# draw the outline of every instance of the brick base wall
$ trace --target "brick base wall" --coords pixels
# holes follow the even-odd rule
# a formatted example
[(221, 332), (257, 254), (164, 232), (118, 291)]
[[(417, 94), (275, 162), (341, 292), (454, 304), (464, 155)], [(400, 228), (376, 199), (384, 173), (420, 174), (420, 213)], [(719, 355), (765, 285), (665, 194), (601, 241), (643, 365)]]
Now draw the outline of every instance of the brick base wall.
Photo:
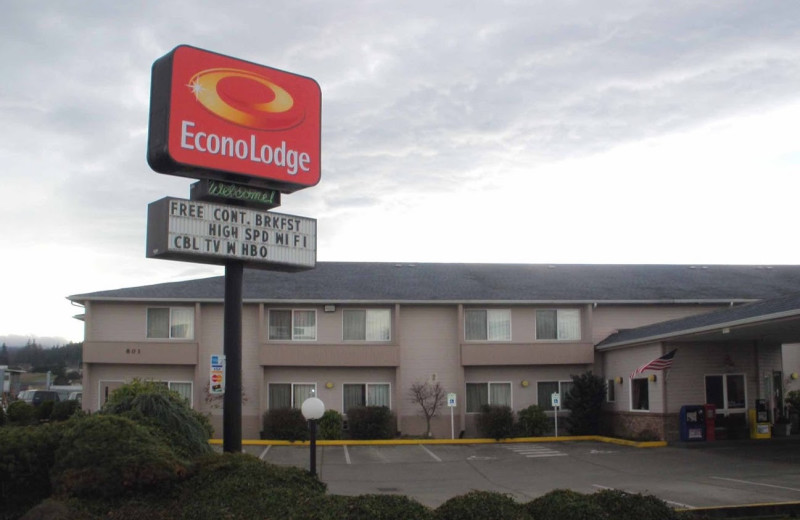
[(657, 440), (674, 441), (679, 440), (679, 419), (678, 414), (644, 413), (622, 412), (604, 412), (602, 422), (602, 433), (609, 436), (637, 440)]

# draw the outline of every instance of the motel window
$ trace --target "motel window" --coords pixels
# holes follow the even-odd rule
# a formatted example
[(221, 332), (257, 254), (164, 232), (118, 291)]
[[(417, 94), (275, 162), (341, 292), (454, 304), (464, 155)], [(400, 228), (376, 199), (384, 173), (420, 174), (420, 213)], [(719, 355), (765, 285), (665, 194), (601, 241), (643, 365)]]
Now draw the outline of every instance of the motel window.
[(154, 384), (166, 386), (170, 390), (175, 392), (181, 396), (191, 407), (192, 405), (192, 382), (168, 381), (153, 381)]
[(511, 406), (511, 382), (484, 382), (480, 383), (466, 383), (466, 413), (477, 413), (481, 412), (481, 407), (485, 405)]
[(557, 392), (559, 395), (559, 400), (561, 404), (560, 409), (564, 409), (564, 399), (573, 387), (573, 381), (541, 381), (537, 383), (537, 403), (539, 407), (546, 411), (553, 411), (552, 400), (551, 398), (552, 394)]
[(191, 307), (157, 307), (147, 309), (147, 338), (154, 339), (193, 339), (194, 327), (194, 309)]
[(299, 310), (279, 309), (279, 310), (269, 310), (269, 340), (284, 340), (301, 341), (316, 340), (317, 333), (316, 318), (316, 310)]
[(710, 403), (716, 405), (717, 410), (741, 410), (745, 408), (746, 398), (745, 378), (743, 374), (726, 374), (724, 375), (708, 375), (705, 377), (706, 397), (706, 403)]
[(648, 411), (650, 409), (649, 404), (649, 382), (647, 378), (637, 378), (631, 380), (631, 409), (634, 410)]
[(350, 408), (362, 406), (381, 406), (390, 407), (390, 383), (368, 383), (364, 384), (343, 384), (343, 405), (344, 413), (347, 414)]
[(573, 341), (580, 340), (581, 336), (580, 311), (576, 309), (542, 309), (536, 311), (536, 340), (554, 340), (565, 341), (569, 340)]
[(615, 383), (614, 379), (608, 379), (606, 383), (607, 384), (606, 391), (606, 402), (612, 403), (616, 401), (615, 392)]
[(316, 384), (312, 383), (272, 383), (268, 385), (268, 406), (270, 410), (294, 408), (300, 409), (303, 402), (307, 399), (316, 395)]
[(465, 311), (464, 315), (465, 321), (465, 339), (472, 341), (511, 341), (511, 314), (509, 309), (494, 309), (490, 310), (480, 309), (471, 309)]
[(343, 339), (346, 341), (389, 341), (391, 338), (391, 314), (389, 309), (347, 309), (343, 311)]

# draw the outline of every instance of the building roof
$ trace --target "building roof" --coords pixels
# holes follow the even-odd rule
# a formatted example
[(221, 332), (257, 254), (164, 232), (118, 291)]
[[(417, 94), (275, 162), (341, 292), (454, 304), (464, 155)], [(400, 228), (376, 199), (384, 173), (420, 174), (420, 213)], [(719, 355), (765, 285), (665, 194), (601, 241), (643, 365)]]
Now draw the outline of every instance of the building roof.
[[(354, 302), (461, 302), (549, 303), (554, 302), (597, 303), (698, 303), (743, 302), (780, 297), (800, 291), (800, 266), (709, 265), (705, 266), (671, 265), (504, 264), (340, 262), (318, 262), (315, 269), (294, 273), (245, 269), (242, 298), (246, 301), (264, 301), (337, 303)], [(76, 302), (97, 301), (222, 301), (224, 297), (224, 276), (72, 295), (69, 299)]]
[(596, 345), (597, 351), (658, 341), (675, 340), (689, 340), (692, 336), (696, 340), (712, 341), (719, 338), (734, 339), (749, 339), (770, 337), (778, 342), (797, 341), (800, 337), (800, 292), (786, 296), (733, 307), (728, 309), (657, 323), (632, 329), (622, 330), (611, 335)]

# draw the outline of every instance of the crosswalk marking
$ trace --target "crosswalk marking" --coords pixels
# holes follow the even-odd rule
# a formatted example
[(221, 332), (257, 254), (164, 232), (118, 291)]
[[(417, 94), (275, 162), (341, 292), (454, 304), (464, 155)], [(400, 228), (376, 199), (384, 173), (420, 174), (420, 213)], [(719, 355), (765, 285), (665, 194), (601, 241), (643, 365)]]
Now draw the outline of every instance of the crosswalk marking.
[(568, 454), (553, 449), (546, 446), (524, 445), (506, 445), (505, 448), (528, 458), (537, 458), (552, 457), (565, 456)]

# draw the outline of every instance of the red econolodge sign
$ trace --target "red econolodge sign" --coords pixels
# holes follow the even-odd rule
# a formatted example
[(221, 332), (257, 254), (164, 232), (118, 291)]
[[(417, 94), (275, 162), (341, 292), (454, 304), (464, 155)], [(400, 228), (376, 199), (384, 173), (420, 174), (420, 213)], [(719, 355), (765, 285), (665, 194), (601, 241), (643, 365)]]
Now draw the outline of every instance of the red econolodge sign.
[(196, 178), (240, 179), (252, 184), (275, 188), (287, 193), (315, 185), (320, 181), (321, 90), (318, 84), (312, 79), (188, 46), (180, 46), (154, 63), (152, 75), (150, 117), (148, 141), (148, 164), (157, 172)]

